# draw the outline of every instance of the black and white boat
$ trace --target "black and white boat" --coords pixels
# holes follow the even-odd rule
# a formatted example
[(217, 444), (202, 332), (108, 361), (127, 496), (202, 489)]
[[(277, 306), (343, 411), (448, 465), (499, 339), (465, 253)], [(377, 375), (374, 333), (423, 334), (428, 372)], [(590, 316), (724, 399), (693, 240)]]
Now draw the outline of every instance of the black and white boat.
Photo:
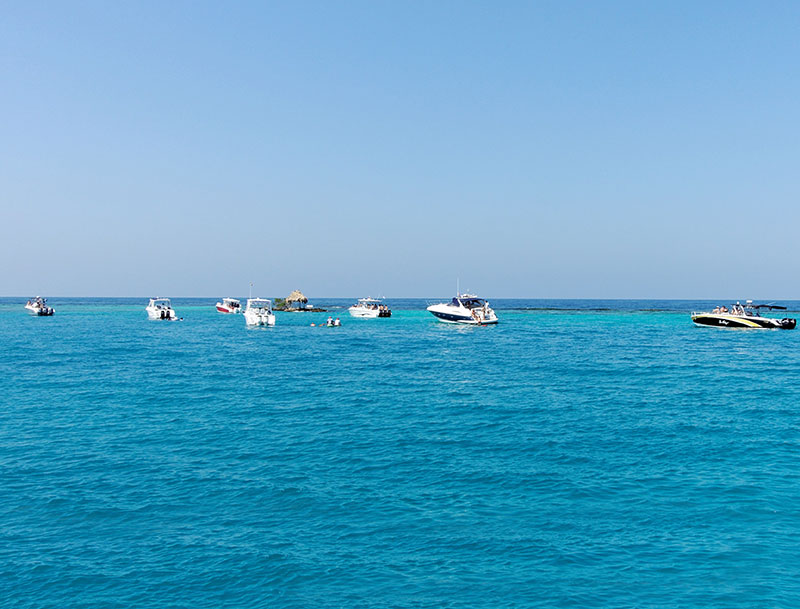
[(476, 325), (482, 325), (497, 324), (499, 319), (487, 301), (472, 294), (459, 294), (449, 302), (431, 305), (426, 309), (441, 321), (449, 323)]
[(786, 310), (786, 307), (769, 304), (754, 304), (749, 299), (743, 306), (738, 302), (729, 308), (722, 306), (717, 307), (710, 312), (692, 312), (692, 320), (696, 325), (717, 327), (763, 329), (794, 329), (796, 325), (796, 318), (784, 318), (780, 319), (761, 316), (761, 310)]
[(39, 316), (53, 316), (55, 309), (47, 305), (47, 300), (39, 296), (31, 299), (26, 303), (25, 307), (31, 314)]

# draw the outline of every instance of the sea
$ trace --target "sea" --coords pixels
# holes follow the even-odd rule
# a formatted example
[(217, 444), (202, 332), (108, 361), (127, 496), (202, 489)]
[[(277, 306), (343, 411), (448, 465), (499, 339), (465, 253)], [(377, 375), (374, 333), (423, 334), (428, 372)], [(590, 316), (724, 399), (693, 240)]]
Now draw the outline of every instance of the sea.
[[(696, 328), (689, 313), (714, 307), (715, 301), (494, 300), (498, 326), (466, 327), (438, 323), (424, 308), (435, 299), (389, 299), (392, 318), (364, 320), (347, 315), (348, 300), (316, 299), (329, 313), (277, 313), (276, 327), (247, 329), (242, 316), (217, 314), (213, 298), (172, 299), (181, 322), (147, 321), (144, 299), (51, 298), (53, 318), (30, 317), (23, 308), (26, 298), (0, 298), (0, 607), (17, 608), (539, 608), (795, 608), (800, 606), (800, 331)], [(329, 314), (342, 319), (341, 328), (318, 327)], [(783, 302), (791, 311), (777, 316), (798, 316), (800, 302)]]

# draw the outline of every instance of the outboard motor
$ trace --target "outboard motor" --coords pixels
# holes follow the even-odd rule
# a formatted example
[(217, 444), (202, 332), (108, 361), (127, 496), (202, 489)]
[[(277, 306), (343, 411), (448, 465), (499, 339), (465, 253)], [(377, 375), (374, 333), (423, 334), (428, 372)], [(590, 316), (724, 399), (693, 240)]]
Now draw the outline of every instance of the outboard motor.
[(794, 329), (796, 326), (796, 319), (790, 318), (785, 318), (781, 319), (780, 324), (781, 328), (786, 329)]

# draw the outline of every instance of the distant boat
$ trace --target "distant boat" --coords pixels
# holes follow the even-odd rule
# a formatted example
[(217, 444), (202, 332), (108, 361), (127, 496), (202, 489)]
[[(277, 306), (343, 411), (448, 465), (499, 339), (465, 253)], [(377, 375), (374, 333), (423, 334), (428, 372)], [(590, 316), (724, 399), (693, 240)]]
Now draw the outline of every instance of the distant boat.
[(498, 324), (499, 319), (487, 301), (472, 294), (459, 294), (449, 302), (436, 304), (430, 306), (426, 309), (441, 321), (448, 323), (476, 325)]
[(368, 318), (391, 317), (391, 311), (387, 305), (384, 305), (382, 299), (367, 298), (358, 299), (357, 303), (347, 309), (352, 317)]
[(177, 320), (177, 315), (171, 306), (171, 302), (169, 298), (155, 297), (157, 298), (151, 298), (147, 307), (146, 310), (149, 319), (154, 320)]
[(223, 298), (222, 302), (217, 302), (216, 307), (217, 311), (221, 313), (232, 314), (241, 313), (242, 311), (240, 301), (236, 299), (230, 298)]
[(247, 305), (244, 314), (246, 325), (251, 326), (274, 326), (277, 321), (272, 309), (272, 303), (269, 299), (255, 298), (251, 298), (247, 300)]
[(52, 316), (55, 312), (54, 308), (48, 306), (46, 299), (39, 296), (31, 299), (26, 303), (25, 307), (31, 314), (39, 316)]
[(706, 326), (736, 328), (771, 329), (795, 329), (797, 319), (791, 318), (778, 319), (769, 317), (762, 317), (760, 313), (761, 309), (772, 310), (786, 310), (786, 307), (769, 304), (754, 304), (749, 299), (743, 306), (738, 302), (729, 308), (722, 306), (716, 307), (712, 312), (692, 312), (691, 318), (696, 325)]

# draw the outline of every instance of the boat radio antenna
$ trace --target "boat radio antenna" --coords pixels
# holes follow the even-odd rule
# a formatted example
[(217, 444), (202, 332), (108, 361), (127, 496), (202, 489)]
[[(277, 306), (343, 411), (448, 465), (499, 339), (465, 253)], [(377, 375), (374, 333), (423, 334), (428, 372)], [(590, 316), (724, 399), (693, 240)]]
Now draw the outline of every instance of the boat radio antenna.
[(250, 300), (252, 297), (252, 292), (253, 282), (250, 282), (249, 287), (250, 285), (249, 295)]

